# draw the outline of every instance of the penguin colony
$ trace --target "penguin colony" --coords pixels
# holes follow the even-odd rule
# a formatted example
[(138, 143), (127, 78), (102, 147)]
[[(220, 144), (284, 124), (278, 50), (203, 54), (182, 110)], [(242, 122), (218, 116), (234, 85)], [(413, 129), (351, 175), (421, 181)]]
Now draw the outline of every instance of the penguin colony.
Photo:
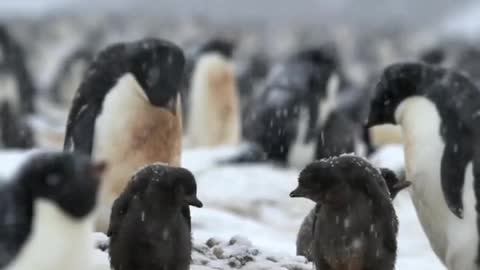
[[(386, 66), (372, 86), (372, 96), (359, 94), (345, 76), (337, 52), (328, 46), (302, 49), (265, 71), (250, 71), (258, 85), (254, 88), (235, 72), (234, 44), (214, 39), (202, 45), (193, 59), (187, 59), (179, 46), (167, 40), (147, 38), (138, 41), (113, 44), (100, 51), (94, 58), (81, 52), (72, 55), (61, 70), (81, 78), (74, 95), (60, 76), (51, 91), (54, 102), (65, 105), (71, 103), (66, 129), (63, 152), (42, 152), (29, 157), (10, 180), (0, 186), (0, 270), (40, 270), (89, 269), (93, 246), (92, 231), (105, 232), (110, 239), (108, 249), (112, 270), (190, 269), (192, 246), (192, 223), (189, 206), (201, 207), (195, 176), (180, 165), (184, 121), (191, 147), (237, 144), (244, 138), (249, 144), (245, 151), (221, 163), (268, 162), (301, 168), (297, 187), (289, 196), (306, 198), (317, 204), (306, 217), (298, 232), (297, 253), (312, 261), (317, 269), (346, 270), (395, 270), (398, 222), (392, 201), (400, 191), (408, 187), (420, 222), (435, 253), (448, 270), (478, 270), (480, 258), (479, 240), (480, 156), (480, 92), (476, 83), (479, 79), (476, 57), (480, 55), (478, 49), (466, 48), (452, 55), (448, 48), (434, 48), (421, 54), (418, 61), (398, 63)], [(4, 27), (0, 27), (0, 145), (4, 148), (30, 148), (34, 146), (34, 135), (27, 117), (35, 111), (36, 94), (22, 48)], [(387, 168), (376, 168), (362, 156), (374, 151), (367, 128), (386, 124), (400, 125), (405, 149), (405, 180)], [(187, 61), (193, 62), (191, 74), (186, 69)], [(88, 68), (74, 67), (77, 60)]]

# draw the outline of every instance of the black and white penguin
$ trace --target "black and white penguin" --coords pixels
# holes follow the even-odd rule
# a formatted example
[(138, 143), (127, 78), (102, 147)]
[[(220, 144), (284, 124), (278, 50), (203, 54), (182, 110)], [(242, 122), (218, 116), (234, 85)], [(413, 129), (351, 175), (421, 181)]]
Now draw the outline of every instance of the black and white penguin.
[(113, 206), (109, 230), (110, 244), (109, 251), (112, 269), (135, 270), (165, 269), (186, 270), (190, 268), (192, 244), (191, 235), (191, 223), (189, 206), (202, 207), (202, 202), (197, 198), (195, 177), (187, 169), (170, 167), (158, 164), (153, 164), (142, 169), (135, 174), (125, 190), (115, 202)]
[(188, 124), (188, 130), (189, 146), (194, 147), (211, 147), (221, 145), (234, 145), (239, 143), (241, 138), (241, 128), (240, 103), (235, 74), (234, 65), (232, 60), (233, 48), (233, 44), (229, 42), (215, 39), (202, 46), (200, 50), (199, 55), (194, 67), (190, 92)]
[(23, 164), (11, 181), (5, 183), (0, 188), (0, 269), (9, 270), (29, 270), (33, 269), (42, 270), (80, 270), (89, 269), (93, 244), (92, 234), (97, 197), (101, 174), (105, 168), (105, 163), (92, 163), (87, 156), (79, 156), (67, 153), (37, 153)]
[(7, 148), (24, 149), (33, 147), (35, 145), (35, 141), (33, 131), (28, 122), (27, 115), (22, 110), (22, 101), (18, 87), (17, 81), (12, 69), (11, 69), (6, 65), (0, 65), (0, 148)]
[[(354, 152), (357, 132), (355, 124), (342, 112), (336, 110), (337, 99), (341, 81), (340, 75), (336, 72), (337, 68), (336, 59), (322, 49), (305, 49), (292, 56), (283, 63), (273, 68), (267, 79), (265, 88), (262, 95), (248, 109), (248, 115), (245, 121), (245, 135), (247, 140), (260, 146), (266, 154), (267, 159), (299, 167), (303, 167), (313, 160), (349, 152)], [(242, 154), (231, 161), (245, 160)]]
[(64, 146), (64, 150), (86, 153), (96, 159), (105, 160), (111, 165), (105, 173), (100, 200), (100, 213), (96, 229), (106, 233), (112, 204), (125, 188), (132, 174), (143, 166), (156, 162), (162, 162), (175, 166), (180, 166), (182, 127), (180, 101), (178, 93), (182, 78), (185, 60), (182, 50), (174, 44), (164, 40), (144, 39), (139, 41), (112, 45), (100, 52), (89, 68), (83, 81), (78, 90), (69, 115)]
[(348, 155), (317, 161), (307, 166), (300, 174), (298, 187), (290, 193), (290, 197), (302, 197), (307, 198), (317, 203), (314, 212), (310, 234), (312, 248), (310, 255), (317, 269), (368, 269), (393, 270), (395, 265), (397, 246), (396, 238), (398, 229), (398, 221), (391, 200), (387, 185), (379, 170), (375, 168), (367, 161), (360, 157)]
[[(297, 255), (306, 257), (308, 261), (313, 261), (313, 249), (312, 245), (315, 225), (317, 217), (317, 214), (320, 209), (321, 205), (317, 204), (308, 214), (304, 219), (300, 227), (297, 237), (296, 245), (297, 247)], [(402, 190), (410, 186), (411, 182), (407, 181), (403, 178), (398, 177), (392, 170), (385, 168), (379, 168), (379, 170), (383, 178), (383, 179), (378, 178), (380, 185), (383, 185), (383, 181), (385, 181), (392, 200), (395, 199), (396, 195)]]
[(480, 187), (479, 175), (480, 149), (477, 140), (479, 136), (480, 92), (468, 78), (459, 73), (446, 69), (418, 63), (398, 63), (386, 68), (376, 88), (376, 96), (372, 101), (368, 124), (370, 126), (387, 123), (400, 125), (403, 131), (405, 143), (406, 177), (413, 182), (411, 194), (420, 221), (435, 253), (449, 270), (471, 270), (478, 269), (479, 243), (478, 216), (477, 209)]
[(24, 51), (22, 47), (7, 30), (6, 26), (0, 24), (0, 66), (3, 70), (7, 70), (10, 75), (6, 78), (0, 78), (0, 80), (6, 79), (8, 82), (0, 82), (0, 85), (8, 83), (9, 84), (13, 81), (15, 89), (18, 93), (20, 100), (20, 111), (24, 114), (35, 112), (35, 101), (36, 89), (31, 75), (28, 68)]
[(50, 94), (54, 102), (61, 105), (69, 107), (81, 82), (84, 77), (88, 67), (94, 56), (91, 50), (87, 48), (78, 48), (66, 57), (61, 65), (53, 82), (51, 87)]

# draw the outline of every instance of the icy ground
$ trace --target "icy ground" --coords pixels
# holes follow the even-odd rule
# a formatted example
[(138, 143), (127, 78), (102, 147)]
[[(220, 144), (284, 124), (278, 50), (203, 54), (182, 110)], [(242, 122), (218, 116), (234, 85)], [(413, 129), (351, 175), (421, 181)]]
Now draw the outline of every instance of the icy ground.
[[(295, 242), (297, 230), (303, 218), (312, 207), (312, 203), (303, 199), (292, 199), (287, 195), (296, 185), (298, 170), (281, 168), (266, 164), (262, 165), (220, 166), (215, 164), (215, 161), (233, 153), (235, 149), (222, 148), (211, 150), (185, 150), (183, 157), (183, 166), (191, 170), (197, 178), (199, 197), (204, 203), (205, 207), (201, 209), (192, 209), (193, 234), (195, 246), (193, 254), (193, 270), (222, 269), (258, 269), (271, 270), (284, 269), (295, 270), (312, 269), (312, 264), (306, 264), (304, 258), (295, 256)], [(439, 270), (444, 269), (433, 253), (419, 224), (407, 191), (402, 193), (394, 200), (400, 223), (399, 248), (396, 270)], [(403, 153), (400, 147), (392, 146), (381, 149), (372, 160), (376, 164), (396, 169), (403, 166)], [(0, 152), (0, 177), (10, 175), (24, 159), (27, 155), (21, 152)], [(108, 255), (97, 250), (95, 256), (98, 264), (96, 270), (105, 270), (108, 263)]]

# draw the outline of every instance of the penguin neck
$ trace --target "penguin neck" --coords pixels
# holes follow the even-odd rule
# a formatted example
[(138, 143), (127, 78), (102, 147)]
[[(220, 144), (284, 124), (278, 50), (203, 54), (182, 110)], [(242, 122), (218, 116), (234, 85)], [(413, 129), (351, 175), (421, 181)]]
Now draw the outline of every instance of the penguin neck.
[(428, 98), (421, 96), (415, 96), (406, 99), (400, 103), (395, 112), (395, 118), (397, 123), (401, 125), (405, 140), (406, 148), (421, 144), (430, 144), (434, 134), (438, 134), (440, 131), (441, 119), (435, 104)]

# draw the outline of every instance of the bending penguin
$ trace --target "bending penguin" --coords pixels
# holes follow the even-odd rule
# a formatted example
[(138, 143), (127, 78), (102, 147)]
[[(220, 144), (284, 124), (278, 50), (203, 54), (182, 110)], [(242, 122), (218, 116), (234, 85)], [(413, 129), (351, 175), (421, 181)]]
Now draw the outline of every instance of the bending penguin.
[(215, 39), (207, 43), (200, 49), (199, 56), (194, 68), (190, 93), (188, 125), (188, 131), (190, 146), (195, 147), (211, 147), (221, 145), (233, 145), (238, 144), (241, 138), (241, 127), (240, 104), (233, 62), (232, 63), (233, 44), (229, 42)]
[(480, 92), (470, 80), (459, 73), (442, 68), (419, 63), (398, 63), (386, 68), (376, 88), (376, 95), (371, 104), (371, 110), (368, 121), (369, 126), (387, 123), (401, 125), (405, 141), (406, 178), (412, 181), (411, 195), (420, 221), (435, 253), (449, 270), (472, 270), (479, 269), (478, 258), (479, 258), (478, 201), (480, 189), (480, 144), (478, 140), (480, 136)]
[(92, 231), (94, 224), (94, 214), (101, 175), (105, 168), (105, 163), (92, 163), (87, 156), (79, 156), (68, 153), (38, 153), (28, 159), (21, 167), (11, 181), (0, 186), (0, 269), (9, 270), (29, 270), (33, 269), (42, 270), (82, 270), (91, 268), (93, 247)]
[(111, 164), (104, 176), (100, 200), (100, 213), (96, 229), (106, 233), (112, 204), (125, 188), (131, 175), (146, 164), (161, 162), (174, 166), (180, 165), (182, 127), (180, 101), (178, 93), (182, 78), (185, 60), (182, 50), (171, 42), (155, 39), (144, 39), (136, 42), (115, 44), (103, 50), (91, 64), (82, 83), (77, 92), (68, 119), (64, 147), (65, 151), (81, 152), (91, 155), (94, 160), (104, 160)]
[(255, 145), (247, 151), (232, 159), (233, 162), (257, 161), (259, 160), (249, 160), (248, 156), (255, 158), (262, 155), (252, 155), (251, 152), (264, 152), (266, 159), (302, 168), (313, 160), (355, 151), (356, 133), (356, 125), (343, 112), (336, 110), (338, 93), (340, 89), (340, 76), (336, 73), (337, 67), (335, 57), (328, 51), (321, 49), (315, 48), (301, 51), (293, 55), (285, 62), (273, 68), (267, 79), (265, 88), (262, 94), (251, 106), (245, 122), (245, 135), (247, 140)]
[(189, 206), (202, 207), (202, 202), (196, 197), (197, 190), (194, 176), (188, 170), (181, 168), (175, 168), (158, 164), (152, 164), (140, 170), (135, 174), (124, 192), (115, 202), (112, 211), (110, 226), (108, 232), (110, 239), (110, 246), (109, 251), (112, 269), (137, 270), (164, 269), (181, 270), (188, 270), (191, 262), (192, 241), (191, 236), (191, 220)]

